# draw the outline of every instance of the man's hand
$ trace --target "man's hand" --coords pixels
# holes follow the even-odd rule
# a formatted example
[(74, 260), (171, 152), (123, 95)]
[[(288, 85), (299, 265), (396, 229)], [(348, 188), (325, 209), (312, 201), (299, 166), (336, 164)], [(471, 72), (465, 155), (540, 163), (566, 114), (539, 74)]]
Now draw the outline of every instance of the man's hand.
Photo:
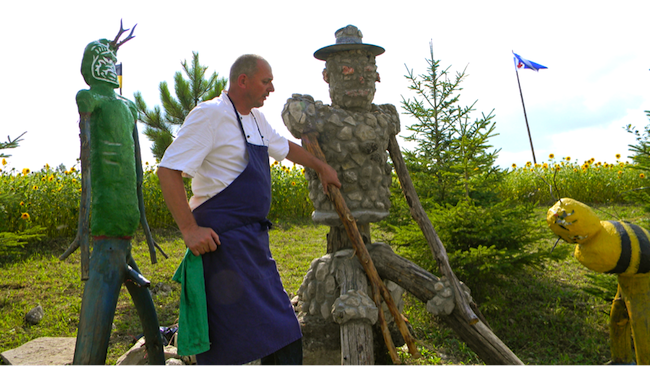
[(216, 250), (220, 242), (219, 236), (210, 228), (202, 227), (198, 226), (191, 212), (189, 205), (187, 201), (185, 189), (183, 184), (181, 172), (163, 167), (159, 167), (157, 174), (159, 178), (162, 192), (166, 203), (183, 236), (186, 247), (196, 256)]
[(289, 152), (286, 157), (289, 160), (301, 165), (314, 169), (319, 175), (323, 188), (325, 194), (329, 194), (327, 188), (330, 184), (340, 189), (341, 185), (336, 170), (329, 165), (317, 158), (302, 147), (290, 141), (289, 142)]
[(217, 245), (221, 245), (219, 237), (211, 228), (202, 227), (198, 226), (194, 226), (193, 228), (183, 231), (182, 232), (184, 241), (187, 248), (196, 256), (217, 250)]
[(323, 163), (319, 172), (318, 170), (320, 180), (323, 187), (323, 190), (326, 195), (328, 194), (328, 185), (332, 185), (340, 189), (341, 188), (341, 184), (338, 178), (337, 171), (328, 164)]

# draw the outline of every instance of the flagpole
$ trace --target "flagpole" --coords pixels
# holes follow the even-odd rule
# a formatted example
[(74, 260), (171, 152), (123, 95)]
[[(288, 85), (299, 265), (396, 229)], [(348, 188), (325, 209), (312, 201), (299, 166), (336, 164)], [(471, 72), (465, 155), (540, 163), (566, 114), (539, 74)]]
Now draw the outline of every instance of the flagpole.
[(533, 157), (533, 163), (536, 164), (536, 160), (533, 145), (532, 139), (528, 122), (526, 112), (524, 101), (519, 78), (517, 65), (515, 62), (515, 69), (517, 77), (517, 80), (521, 98), (524, 115), (528, 134), (531, 148), (531, 150)]

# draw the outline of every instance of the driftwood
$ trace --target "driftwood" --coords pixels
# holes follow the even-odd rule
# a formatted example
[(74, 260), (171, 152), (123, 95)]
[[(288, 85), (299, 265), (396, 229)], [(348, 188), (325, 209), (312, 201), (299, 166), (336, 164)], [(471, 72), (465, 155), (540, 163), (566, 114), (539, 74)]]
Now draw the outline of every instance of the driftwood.
[[(453, 311), (448, 317), (440, 317), (450, 325), (473, 351), (488, 364), (523, 364), (516, 356), (488, 327), (484, 319), (480, 319), (472, 309), (461, 288), (460, 283), (453, 272), (449, 263), (446, 251), (429, 219), (421, 205), (405, 164), (395, 136), (391, 136), (388, 147), (389, 152), (413, 217), (420, 227), (433, 253), (442, 274), (449, 280), (453, 287), (455, 299), (455, 306)], [(397, 268), (391, 268), (381, 271), (383, 277), (394, 281), (426, 303), (436, 293), (426, 294), (426, 287), (421, 284), (413, 285), (406, 283), (408, 279), (414, 280), (426, 278), (431, 275), (424, 271), (415, 271), (412, 267), (398, 274)]]
[[(394, 319), (396, 324), (406, 343), (411, 354), (415, 357), (419, 357), (419, 353), (415, 344), (415, 340), (411, 335), (388, 290), (379, 276), (374, 266), (371, 258), (367, 250), (356, 225), (356, 221), (349, 210), (338, 188), (329, 184), (328, 189), (328, 196), (332, 201), (354, 247), (355, 252), (367, 275), (371, 284), (373, 301), (381, 310), (381, 297), (383, 297)], [(325, 156), (320, 148), (317, 138), (317, 132), (303, 132), (302, 137), (302, 145), (312, 154), (324, 162), (326, 162)], [(392, 362), (399, 365), (400, 361), (394, 346), (383, 312), (380, 310), (378, 314), (383, 336), (392, 359)]]

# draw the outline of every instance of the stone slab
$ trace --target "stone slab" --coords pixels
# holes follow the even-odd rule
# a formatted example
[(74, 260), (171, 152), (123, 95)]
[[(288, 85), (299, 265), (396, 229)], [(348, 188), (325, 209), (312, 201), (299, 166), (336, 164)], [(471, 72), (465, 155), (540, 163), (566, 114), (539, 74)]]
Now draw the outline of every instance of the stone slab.
[(5, 363), (9, 365), (71, 365), (73, 361), (76, 337), (41, 337), (26, 343), (20, 347), (1, 353), (0, 356)]

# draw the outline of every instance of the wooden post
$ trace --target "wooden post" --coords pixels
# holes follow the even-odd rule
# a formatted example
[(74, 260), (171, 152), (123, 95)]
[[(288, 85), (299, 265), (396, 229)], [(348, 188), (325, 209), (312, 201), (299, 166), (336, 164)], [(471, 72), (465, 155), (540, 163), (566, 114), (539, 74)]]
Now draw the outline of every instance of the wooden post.
[[(372, 325), (365, 321), (359, 320), (351, 320), (340, 325), (341, 353), (341, 365), (374, 365), (373, 335)], [(359, 266), (357, 261), (349, 260), (345, 260), (336, 272), (336, 279), (340, 286), (340, 294), (344, 295), (350, 290), (360, 290), (368, 294), (368, 287), (367, 280), (362, 268)]]
[[(353, 245), (348, 236), (344, 226), (331, 226), (330, 231), (327, 235), (327, 253), (334, 253), (340, 250), (349, 248), (354, 249)], [(370, 243), (370, 224), (358, 224), (358, 228), (364, 243)]]

